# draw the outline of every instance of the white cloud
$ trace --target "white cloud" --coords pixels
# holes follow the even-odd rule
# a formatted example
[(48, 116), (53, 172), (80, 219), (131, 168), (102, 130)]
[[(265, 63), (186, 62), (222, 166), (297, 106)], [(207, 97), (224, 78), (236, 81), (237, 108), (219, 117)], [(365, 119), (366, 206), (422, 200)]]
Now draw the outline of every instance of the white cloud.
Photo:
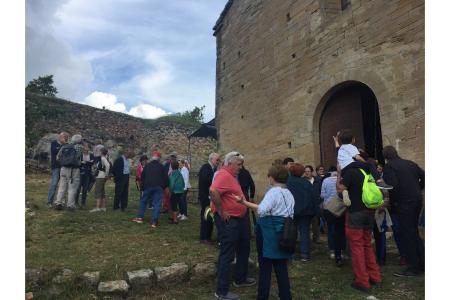
[(57, 20), (54, 15), (60, 5), (64, 5), (64, 1), (26, 1), (26, 8), (27, 12), (26, 25), (26, 83), (39, 76), (54, 74), (54, 83), (58, 90), (58, 96), (71, 99), (75, 99), (79, 97), (92, 81), (94, 77), (91, 65), (79, 56), (71, 45), (58, 37), (55, 33), (54, 29), (58, 24)]
[(153, 119), (169, 114), (161, 108), (151, 105), (147, 104), (142, 104), (132, 107), (128, 112), (124, 103), (118, 101), (117, 97), (113, 94), (96, 91), (85, 98), (83, 103), (92, 106), (99, 108), (103, 108), (114, 111), (129, 114), (136, 117), (148, 119)]
[(148, 104), (141, 104), (130, 109), (129, 114), (135, 116), (135, 117), (151, 119), (157, 118), (169, 114), (162, 109)]
[(118, 112), (126, 113), (126, 107), (124, 103), (121, 103), (117, 101), (117, 97), (115, 95), (107, 93), (95, 91), (85, 98), (84, 103), (94, 107), (101, 108), (105, 107), (106, 109)]

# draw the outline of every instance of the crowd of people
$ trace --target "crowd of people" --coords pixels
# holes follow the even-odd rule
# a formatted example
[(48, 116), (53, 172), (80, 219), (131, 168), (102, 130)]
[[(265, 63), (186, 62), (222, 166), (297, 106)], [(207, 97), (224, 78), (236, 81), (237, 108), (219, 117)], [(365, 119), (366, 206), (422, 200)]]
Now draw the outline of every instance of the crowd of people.
[[(218, 247), (217, 282), (215, 296), (219, 299), (240, 299), (239, 295), (230, 291), (230, 284), (237, 288), (258, 285), (257, 299), (269, 299), (272, 268), (276, 275), (279, 299), (292, 299), (288, 270), (289, 261), (296, 258), (297, 252), (301, 262), (306, 263), (314, 260), (311, 254), (311, 243), (321, 244), (320, 233), (326, 232), (330, 259), (334, 259), (335, 267), (342, 268), (346, 256), (350, 257), (354, 279), (350, 287), (365, 292), (382, 284), (380, 268), (386, 261), (386, 237), (393, 235), (399, 254), (399, 264), (406, 267), (393, 275), (408, 277), (420, 276), (425, 269), (424, 244), (418, 232), (419, 222), (424, 222), (423, 192), (425, 181), (425, 172), (416, 163), (401, 158), (393, 146), (383, 147), (384, 164), (368, 156), (364, 150), (354, 147), (355, 139), (351, 131), (343, 130), (334, 137), (337, 164), (329, 167), (304, 165), (290, 157), (269, 163), (267, 175), (268, 181), (263, 198), (259, 201), (255, 199), (255, 185), (250, 173), (244, 166), (244, 156), (235, 150), (223, 156), (223, 163), (220, 154), (211, 152), (206, 163), (200, 167), (198, 178), (198, 200), (200, 207), (199, 241), (203, 244)], [(52, 177), (48, 195), (48, 205), (52, 207), (55, 191), (58, 186), (55, 208), (60, 210), (65, 206), (70, 210), (86, 205), (86, 195), (95, 176), (95, 189), (96, 207), (91, 212), (105, 211), (105, 182), (113, 176), (115, 183), (114, 209), (127, 210), (130, 169), (129, 159), (131, 152), (125, 151), (111, 164), (106, 148), (100, 145), (95, 147), (91, 155), (88, 145), (82, 143), (81, 135), (74, 135), (68, 144), (69, 135), (63, 132), (51, 145)], [(169, 225), (188, 219), (186, 196), (190, 188), (189, 177), (190, 166), (187, 161), (177, 159), (176, 154), (172, 154), (162, 164), (160, 151), (153, 149), (150, 159), (144, 154), (140, 159), (136, 171), (136, 186), (140, 192), (139, 209), (133, 222), (143, 224), (147, 209), (151, 210), (150, 227), (155, 228), (159, 227), (160, 212), (170, 211)], [(286, 219), (293, 219), (299, 238), (295, 253), (289, 252), (279, 245), (280, 235), (284, 234)], [(248, 270), (252, 224), (254, 228), (259, 267), (258, 280), (248, 276)], [(378, 207), (368, 207), (363, 192), (368, 181), (373, 183), (382, 193), (384, 200)], [(63, 197), (68, 190), (67, 206), (63, 204)], [(217, 241), (213, 240), (214, 227), (217, 232)], [(231, 263), (235, 264), (233, 278), (231, 274)], [(375, 239), (375, 252), (371, 240)], [(69, 154), (75, 157), (72, 161)]]

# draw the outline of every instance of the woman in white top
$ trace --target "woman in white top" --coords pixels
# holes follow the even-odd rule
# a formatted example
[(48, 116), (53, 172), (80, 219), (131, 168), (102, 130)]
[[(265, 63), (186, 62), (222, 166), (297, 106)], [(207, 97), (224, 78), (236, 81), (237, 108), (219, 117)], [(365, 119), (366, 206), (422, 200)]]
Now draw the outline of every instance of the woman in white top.
[(270, 294), (271, 278), (272, 267), (275, 271), (278, 287), (278, 294), (280, 299), (285, 300), (292, 299), (288, 274), (287, 262), (292, 255), (281, 250), (278, 246), (279, 235), (283, 230), (285, 217), (293, 218), (295, 201), (293, 196), (286, 186), (289, 174), (286, 168), (280, 165), (274, 165), (269, 169), (268, 176), (271, 187), (266, 193), (263, 199), (259, 205), (258, 204), (246, 201), (244, 197), (236, 197), (237, 201), (257, 211), (258, 217), (256, 229), (256, 237), (259, 266), (258, 295), (256, 299), (268, 299)]
[(111, 167), (111, 164), (107, 157), (108, 151), (106, 148), (102, 148), (100, 152), (101, 152), (101, 156), (100, 160), (97, 165), (98, 170), (98, 174), (96, 178), (95, 187), (96, 208), (92, 209), (90, 212), (106, 211), (106, 201), (105, 188), (105, 184), (109, 177), (109, 171)]
[(178, 216), (179, 219), (183, 221), (188, 219), (187, 216), (187, 194), (189, 190), (191, 187), (189, 180), (189, 165), (187, 161), (181, 159), (180, 164), (181, 168), (180, 169), (185, 185), (184, 189), (184, 193), (180, 199), (180, 212)]

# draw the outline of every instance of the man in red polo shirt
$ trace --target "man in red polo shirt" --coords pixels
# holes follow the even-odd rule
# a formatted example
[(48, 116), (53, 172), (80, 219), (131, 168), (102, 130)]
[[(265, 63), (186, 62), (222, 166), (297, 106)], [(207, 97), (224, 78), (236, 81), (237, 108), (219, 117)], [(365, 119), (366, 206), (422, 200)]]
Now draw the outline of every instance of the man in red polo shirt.
[(247, 277), (248, 269), (248, 261), (250, 250), (250, 238), (247, 212), (247, 208), (242, 204), (236, 202), (235, 196), (244, 196), (237, 178), (244, 161), (244, 157), (237, 152), (233, 151), (226, 155), (224, 161), (224, 166), (218, 172), (210, 188), (211, 204), (211, 209), (214, 214), (214, 220), (220, 232), (220, 250), (218, 262), (217, 286), (215, 296), (219, 299), (240, 299), (238, 295), (229, 292), (229, 280), (232, 260), (236, 257), (236, 262), (233, 286), (238, 287), (251, 286), (257, 283), (255, 279)]

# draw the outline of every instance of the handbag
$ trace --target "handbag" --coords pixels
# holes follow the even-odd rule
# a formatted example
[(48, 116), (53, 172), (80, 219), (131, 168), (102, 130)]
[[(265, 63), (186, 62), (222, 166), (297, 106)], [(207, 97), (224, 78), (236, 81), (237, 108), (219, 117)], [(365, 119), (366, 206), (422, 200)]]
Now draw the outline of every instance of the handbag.
[(341, 199), (336, 196), (334, 197), (333, 197), (324, 204), (324, 208), (337, 217), (338, 217), (342, 216), (344, 212), (345, 212), (347, 207), (346, 207)]
[[(285, 217), (283, 228), (283, 230), (280, 235), (278, 241), (278, 245), (281, 250), (285, 252), (290, 254), (294, 254), (295, 252), (296, 245), (297, 241), (297, 228), (292, 218), (288, 216), (289, 217)], [(281, 192), (286, 208), (287, 206), (285, 199), (284, 194)], [(273, 220), (272, 223), (275, 231), (275, 227), (273, 224)]]

